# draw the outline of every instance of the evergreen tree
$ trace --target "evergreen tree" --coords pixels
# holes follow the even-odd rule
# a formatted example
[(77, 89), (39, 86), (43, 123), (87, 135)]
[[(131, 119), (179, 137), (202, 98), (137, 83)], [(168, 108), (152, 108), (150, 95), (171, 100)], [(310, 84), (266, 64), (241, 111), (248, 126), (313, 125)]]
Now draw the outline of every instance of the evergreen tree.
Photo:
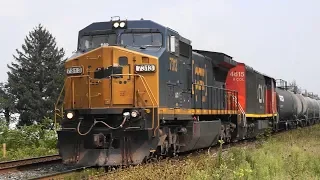
[(14, 111), (14, 99), (10, 93), (8, 92), (9, 88), (8, 86), (3, 83), (0, 83), (0, 113), (3, 113), (6, 121), (6, 124), (9, 126), (11, 122), (11, 115)]
[(63, 84), (64, 68), (63, 64), (65, 61), (64, 57), (65, 53), (63, 48), (58, 48), (55, 39), (49, 31), (40, 24), (34, 28), (24, 40), (25, 44), (22, 45), (22, 51), (16, 49), (17, 55), (12, 55), (16, 61), (7, 66), (10, 70), (8, 73), (8, 80), (9, 92), (15, 99), (15, 111), (20, 114), (19, 123), (18, 125), (29, 125), (35, 122), (41, 122), (46, 117), (53, 118), (54, 108), (54, 104), (57, 99)]

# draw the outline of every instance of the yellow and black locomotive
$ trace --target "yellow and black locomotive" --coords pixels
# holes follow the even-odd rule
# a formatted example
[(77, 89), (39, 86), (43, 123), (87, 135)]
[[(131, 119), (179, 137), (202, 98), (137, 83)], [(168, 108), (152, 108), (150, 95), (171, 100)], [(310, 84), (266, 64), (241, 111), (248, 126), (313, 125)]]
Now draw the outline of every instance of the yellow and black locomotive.
[[(237, 62), (226, 54), (192, 49), (191, 41), (183, 37), (175, 31), (149, 20), (123, 20), (119, 19), (106, 22), (96, 22), (79, 31), (77, 52), (65, 62), (66, 76), (61, 98), (56, 105), (56, 115), (62, 119), (58, 123), (62, 126), (58, 131), (58, 141), (59, 151), (64, 163), (82, 166), (89, 166), (96, 165), (101, 166), (137, 164), (159, 155), (173, 155), (177, 153), (207, 147), (217, 144), (218, 140), (231, 141), (253, 136), (269, 127), (269, 123), (278, 122), (274, 93), (275, 79), (250, 70), (251, 78), (260, 77), (263, 86), (255, 85), (253, 92), (257, 92), (255, 87), (268, 87), (258, 95), (271, 96), (264, 101), (259, 101), (265, 105), (257, 104), (259, 111), (245, 106), (250, 103), (245, 101), (250, 93), (245, 93), (243, 86), (249, 91), (250, 86), (246, 86), (246, 76), (249, 72), (245, 65)], [(246, 109), (252, 109), (251, 116), (246, 117)]]

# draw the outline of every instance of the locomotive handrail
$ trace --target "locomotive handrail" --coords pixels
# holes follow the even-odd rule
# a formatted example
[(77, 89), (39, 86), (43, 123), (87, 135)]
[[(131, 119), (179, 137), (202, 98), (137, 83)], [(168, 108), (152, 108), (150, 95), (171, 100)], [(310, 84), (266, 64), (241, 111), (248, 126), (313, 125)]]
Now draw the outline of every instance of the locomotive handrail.
[(234, 101), (238, 104), (238, 108), (240, 111), (243, 117), (242, 116), (244, 123), (245, 126), (246, 124), (246, 116), (245, 112), (242, 107), (238, 100), (237, 100), (235, 96), (233, 96)]
[(240, 103), (239, 104), (239, 100), (238, 102), (235, 96), (233, 96), (234, 101), (238, 104), (239, 109), (242, 114), (246, 114), (245, 113)]
[[(88, 75), (80, 75), (76, 76), (68, 76), (64, 81), (64, 83), (57, 100), (55, 104), (54, 121), (55, 126), (55, 130), (57, 130), (56, 123), (57, 125), (57, 115), (56, 111), (60, 111), (61, 115), (59, 114), (58, 114), (62, 119), (63, 117), (63, 104), (62, 102), (61, 109), (61, 110), (57, 108), (59, 104), (59, 102), (61, 98), (61, 97), (66, 85), (66, 81), (67, 83), (68, 79), (77, 78), (87, 77), (90, 78), (90, 76)], [(74, 92), (73, 92), (72, 92), (73, 94), (72, 96), (73, 100), (72, 105), (73, 107), (74, 98)], [(73, 91), (74, 91), (74, 85), (72, 82), (72, 87)], [(90, 84), (89, 86), (89, 96), (90, 94)], [(90, 99), (89, 101), (89, 108), (90, 106)]]
[[(66, 84), (66, 80), (65, 80), (61, 90), (59, 94), (58, 98), (55, 104), (54, 103), (55, 108), (54, 113), (54, 126), (56, 131), (57, 129), (57, 115), (59, 115), (62, 119), (63, 117), (63, 103), (61, 106), (61, 112), (60, 109), (57, 108), (63, 92)], [(61, 115), (58, 113), (56, 112), (59, 111), (60, 111)]]
[[(193, 90), (192, 91), (197, 88), (194, 86), (198, 86), (202, 88), (208, 88), (210, 89), (209, 94), (211, 94), (210, 102), (211, 101), (212, 101), (214, 97), (212, 97), (213, 94), (217, 95), (218, 94), (218, 97), (215, 98), (224, 98), (224, 94), (223, 96), (224, 93), (232, 95), (232, 97), (235, 97), (235, 94), (237, 94), (237, 91), (229, 89), (213, 86), (200, 84), (196, 83), (192, 83)], [(226, 108), (220, 107), (221, 104), (219, 100), (215, 103), (219, 103), (216, 105), (220, 106), (218, 108), (218, 111), (223, 112), (230, 112), (229, 110), (233, 111), (237, 110), (238, 111), (237, 105), (239, 105), (239, 104), (236, 100), (234, 105), (233, 102), (231, 105), (227, 104), (231, 101), (227, 100), (225, 107)], [(212, 92), (213, 88), (214, 90), (218, 90), (218, 93), (216, 92)], [(202, 104), (203, 102), (201, 100), (201, 107), (202, 109)], [(202, 97), (202, 89), (200, 93)], [(211, 107), (210, 108), (208, 103), (208, 107), (209, 109), (213, 107)], [(223, 92), (225, 92), (221, 94), (221, 91)], [(194, 100), (195, 102), (195, 99)]]
[[(117, 76), (135, 76), (135, 77), (137, 76), (141, 78), (142, 79), (142, 83), (144, 87), (147, 91), (147, 93), (151, 101), (152, 105), (152, 128), (150, 129), (154, 129), (154, 136), (156, 131), (159, 127), (160, 123), (159, 117), (157, 121), (157, 126), (158, 127), (154, 128), (154, 123), (155, 113), (154, 111), (155, 107), (158, 107), (158, 103), (147, 82), (145, 79), (145, 77), (139, 74), (113, 74), (109, 76), (112, 76), (110, 77)], [(151, 92), (151, 96), (150, 95)], [(150, 97), (152, 96), (152, 98)]]
[(236, 92), (238, 91), (224, 88), (218, 87), (207, 85), (202, 85), (197, 83), (193, 83), (193, 85), (197, 85), (206, 87), (213, 88), (217, 89), (224, 90), (231, 92)]
[(61, 115), (56, 112), (56, 111), (60, 111), (57, 107), (59, 103), (60, 99), (62, 95), (63, 90), (64, 92), (64, 86), (65, 88), (66, 81), (64, 81), (64, 83), (60, 92), (57, 100), (55, 104), (53, 105), (55, 106), (54, 109), (55, 107), (54, 114), (54, 126), (56, 131), (57, 129), (56, 121), (57, 117), (57, 113), (60, 117), (63, 117), (63, 105), (62, 103), (61, 110)]
[(237, 100), (235, 96), (232, 96), (234, 101), (238, 104), (238, 107), (241, 113), (244, 114), (245, 114), (245, 113), (241, 105), (238, 100)]

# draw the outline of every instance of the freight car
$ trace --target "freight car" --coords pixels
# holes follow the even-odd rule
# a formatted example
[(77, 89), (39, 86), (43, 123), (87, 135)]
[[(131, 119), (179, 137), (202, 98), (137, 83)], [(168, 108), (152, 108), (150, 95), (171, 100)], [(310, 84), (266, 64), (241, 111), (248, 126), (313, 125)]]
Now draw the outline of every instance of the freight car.
[(279, 79), (276, 91), (277, 93), (277, 106), (278, 104), (277, 110), (279, 113), (279, 123), (281, 129), (286, 129), (293, 128), (298, 126), (303, 127), (307, 125), (312, 125), (317, 122), (318, 122), (319, 118), (320, 110), (320, 102), (318, 97), (312, 96), (307, 93), (302, 94), (302, 93), (298, 91), (297, 87), (295, 85), (289, 86), (285, 80)]
[[(65, 83), (61, 93), (63, 98), (59, 98), (56, 105), (56, 117), (61, 117), (59, 123), (62, 127), (58, 131), (58, 141), (59, 151), (64, 163), (82, 166), (89, 166), (96, 165), (101, 166), (138, 164), (156, 156), (171, 156), (178, 153), (211, 146), (217, 144), (219, 139), (229, 142), (256, 136), (270, 127), (275, 131), (281, 128), (281, 123), (290, 122), (307, 122), (311, 125), (319, 116), (319, 104), (313, 99), (299, 95), (294, 95), (285, 89), (276, 86), (276, 79), (256, 71), (247, 65), (236, 61), (230, 56), (223, 53), (193, 49), (190, 40), (182, 36), (176, 31), (149, 20), (123, 20), (119, 19), (106, 22), (96, 22), (91, 24), (79, 31), (77, 53), (65, 62), (66, 74)], [(291, 107), (295, 107), (294, 111), (290, 111)]]

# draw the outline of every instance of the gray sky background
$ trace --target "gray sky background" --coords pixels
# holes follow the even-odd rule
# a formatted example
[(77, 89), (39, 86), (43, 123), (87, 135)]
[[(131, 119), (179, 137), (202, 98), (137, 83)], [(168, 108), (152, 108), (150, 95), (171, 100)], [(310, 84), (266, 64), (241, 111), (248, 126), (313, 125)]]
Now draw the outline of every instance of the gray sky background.
[(67, 57), (76, 49), (78, 31), (93, 22), (98, 21), (109, 21), (111, 16), (119, 15), (123, 18), (132, 19), (149, 19), (174, 29), (187, 38), (191, 40), (194, 48), (223, 52), (231, 56), (236, 60), (245, 63), (259, 71), (274, 77), (290, 81), (295, 79), (300, 87), (320, 94), (319, 69), (320, 25), (320, 0), (284, 0), (280, 1), (272, 0), (230, 0), (226, 1), (220, 0), (198, 0), (194, 1), (188, 0), (164, 0), (160, 1), (140, 0), (124, 0), (120, 1), (98, 0), (56, 0), (52, 1), (34, 0), (0, 0), (0, 20), (1, 24), (0, 33), (1, 38), (0, 51), (1, 56), (0, 67), (0, 81), (7, 81), (7, 64), (13, 61), (13, 55), (16, 48), (20, 49), (25, 37), (38, 23), (42, 23), (56, 38), (59, 46), (65, 48)]

